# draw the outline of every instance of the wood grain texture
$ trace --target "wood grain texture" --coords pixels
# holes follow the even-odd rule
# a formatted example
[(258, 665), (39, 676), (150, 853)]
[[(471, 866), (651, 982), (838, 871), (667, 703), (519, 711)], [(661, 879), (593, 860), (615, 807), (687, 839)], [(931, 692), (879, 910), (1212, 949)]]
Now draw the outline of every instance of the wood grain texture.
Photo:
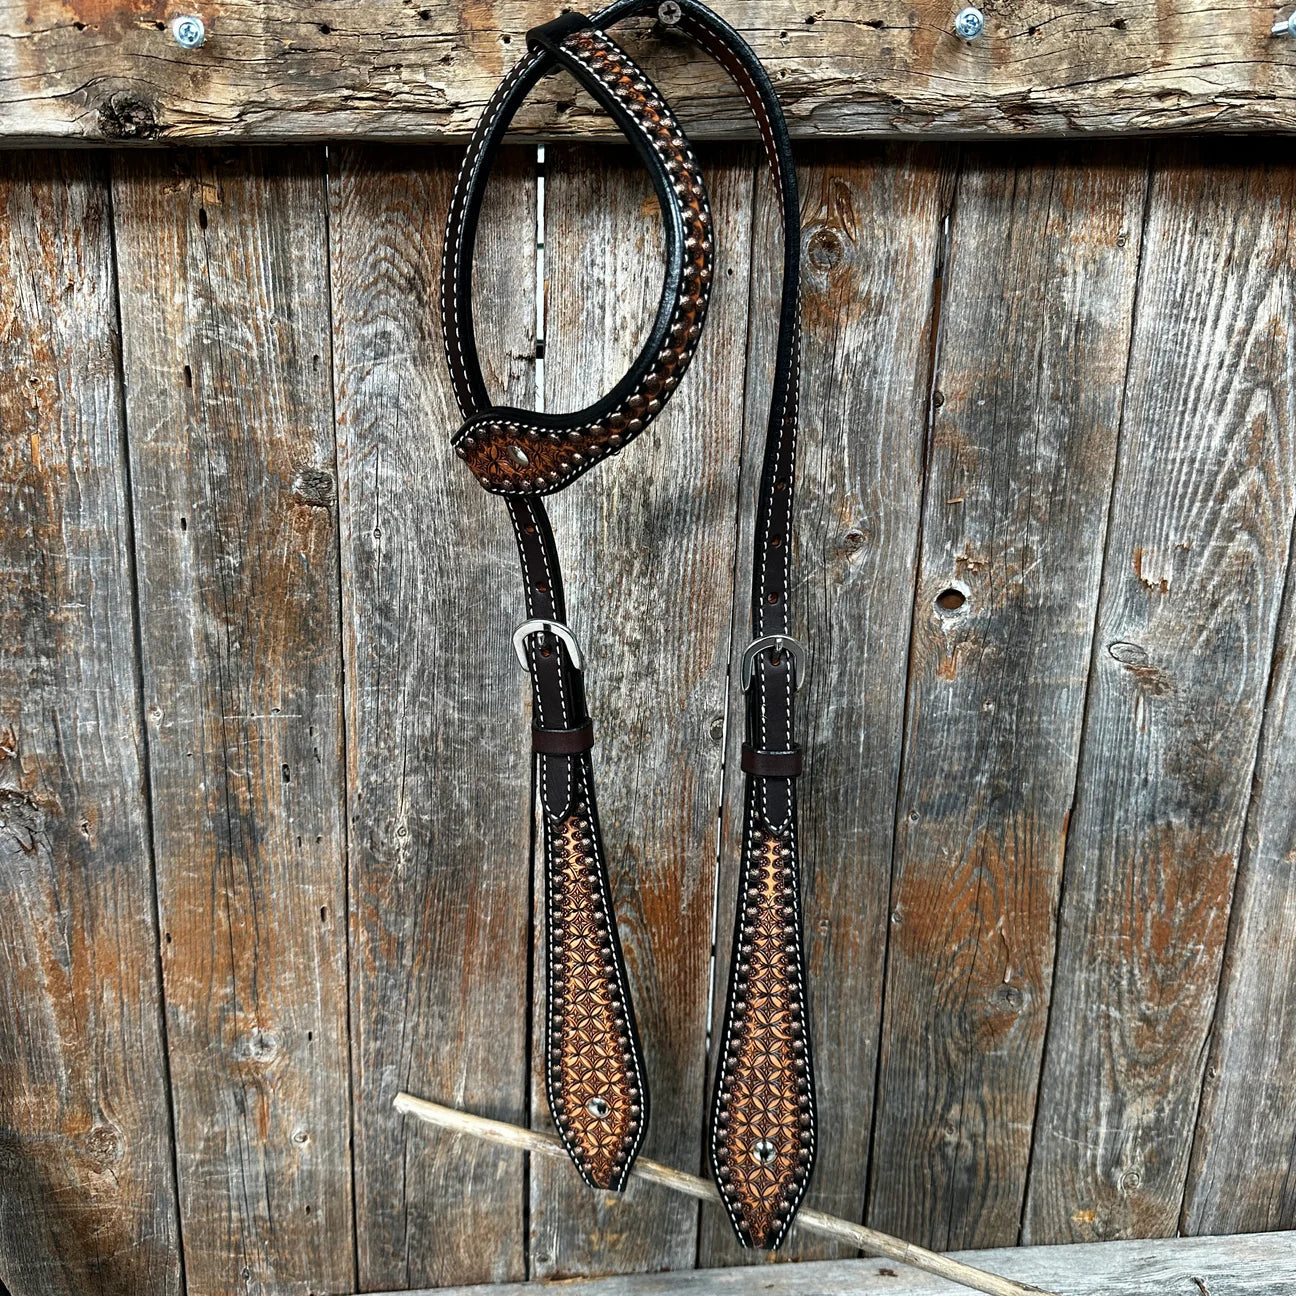
[(101, 1292), (108, 1296), (177, 1296), (181, 1289), (172, 1159), (131, 588), (130, 535), (106, 166), (70, 155), (8, 155), (0, 163), (0, 528), (0, 1173), (0, 1278), (16, 1296)]
[[(649, 434), (551, 502), (564, 573), (570, 622), (588, 655), (586, 683), (596, 735), (594, 767), (615, 907), (647, 1066), (651, 1114), (644, 1155), (696, 1169), (701, 1154), (720, 761), (733, 589), (733, 533), (737, 494), (754, 172), (751, 152), (703, 150), (698, 154), (711, 199), (716, 252), (710, 312), (698, 356)], [(661, 220), (649, 178), (629, 150), (549, 150), (545, 225), (547, 281), (546, 408), (577, 409), (619, 380), (645, 334), (661, 288)], [(632, 1184), (622, 1198), (590, 1192), (567, 1166), (532, 1164), (532, 1276), (691, 1267), (695, 1259), (697, 1207)], [(532, 1117), (549, 1121), (537, 1089)]]
[(113, 184), (138, 566), (143, 669), (181, 1214), (189, 1291), (303, 1295), (353, 1284), (347, 1051), (346, 934), (338, 580), (323, 177), (319, 154), (144, 155), (120, 162)]
[[(1185, 1233), (1212, 1233), (1296, 1229), (1296, 618), (1296, 568), (1289, 559), (1287, 588), (1233, 907), (1220, 993), (1181, 1222)], [(1274, 375), (1293, 373), (1292, 337), (1282, 341), (1286, 355)], [(1291, 402), (1290, 392), (1279, 388), (1274, 397)]]
[(1068, 843), (1054, 995), (1024, 1230), (1027, 1241), (1168, 1234), (1177, 1228), (1271, 659), (1296, 499), (1296, 413), (1288, 380), (1296, 322), (1296, 172), (1244, 147), (1221, 158), (1187, 146), (1158, 158), (1146, 229), (1140, 290), (1076, 798)]
[[(862, 1218), (869, 1159), (895, 799), (903, 724), (904, 677), (917, 546), (930, 368), (933, 285), (952, 162), (952, 149), (856, 145), (809, 151), (800, 165), (803, 258), (803, 357), (794, 563), (796, 632), (810, 650), (810, 674), (800, 699), (799, 739), (806, 752), (806, 771), (800, 781), (804, 918), (822, 1141), (807, 1204), (850, 1219)], [(738, 529), (734, 661), (748, 642), (751, 548), (774, 351), (782, 237), (773, 187), (762, 173), (753, 284), (743, 466), (743, 510)], [(741, 777), (728, 779), (725, 852), (722, 857), (717, 988), (725, 987), (739, 859)], [(758, 1257), (741, 1250), (720, 1212), (703, 1216), (702, 1266), (750, 1263)], [(794, 1259), (850, 1253), (795, 1231), (780, 1254)], [(741, 703), (735, 694), (729, 736), (728, 768), (737, 770), (742, 733)]]
[(904, 771), (899, 797), (870, 1224), (937, 1249), (1009, 1244), (1018, 1234), (1049, 1001), (1057, 901), (1075, 773), (1132, 323), (1147, 175), (1145, 150), (1108, 151), (1099, 165), (1089, 153), (1034, 148), (965, 154), (950, 229), (909, 676)]
[[(958, 4), (947, 0), (880, 0), (862, 9), (854, 0), (730, 0), (723, 10), (769, 68), (798, 135), (1051, 135), (1296, 129), (1296, 43), (1268, 35), (1280, 8), (1247, 0), (1184, 0), (1172, 9), (1149, 0), (1016, 0), (989, 9), (986, 34), (969, 44), (951, 34)], [(258, 141), (359, 136), (432, 140), (466, 138), (497, 80), (524, 53), (526, 29), (557, 14), (559, 5), (507, 0), (487, 5), (448, 0), (396, 6), (365, 0), (340, 8), (326, 0), (228, 0), (201, 8), (209, 36), (200, 50), (181, 50), (166, 25), (175, 10), (137, 3), (113, 8), (99, 0), (6, 0), (0, 6), (0, 132), (5, 141)], [(664, 49), (654, 35), (645, 59), (695, 138), (754, 135), (744, 102), (712, 61), (691, 49)], [(609, 123), (565, 79), (554, 79), (519, 124), (550, 136), (607, 132)]]
[[(519, 1159), (465, 1140), (429, 1141), (412, 1133), (391, 1110), (392, 1096), (405, 1085), (510, 1121), (524, 1120), (527, 1109), (529, 882), (531, 841), (530, 758), (521, 675), (508, 638), (519, 615), (512, 533), (501, 501), (489, 498), (450, 450), (450, 435), (460, 422), (442, 355), (438, 277), (443, 228), (460, 151), (350, 148), (331, 153), (330, 186), (350, 793), (353, 1038), (357, 1231), (361, 1286), (512, 1280), (525, 1276), (524, 1165)], [(479, 237), (475, 285), (485, 378), (498, 399), (526, 406), (534, 391), (536, 214), (534, 149), (505, 155), (492, 179)]]
[[(1272, 1233), (1237, 1237), (1195, 1238), (987, 1250), (960, 1253), (960, 1259), (1022, 1281), (1063, 1292), (1065, 1296), (1201, 1296), (1204, 1289), (1210, 1296), (1289, 1296), (1296, 1271), (1296, 1233)], [(762, 1271), (758, 1287), (763, 1296), (952, 1296), (963, 1290), (940, 1278), (924, 1276), (886, 1260), (871, 1259), (784, 1265)], [(730, 1269), (671, 1274), (641, 1275), (574, 1282), (563, 1287), (564, 1296), (750, 1296), (754, 1284), (750, 1270)], [(528, 1296), (535, 1288), (519, 1286), (442, 1289), (435, 1296)]]

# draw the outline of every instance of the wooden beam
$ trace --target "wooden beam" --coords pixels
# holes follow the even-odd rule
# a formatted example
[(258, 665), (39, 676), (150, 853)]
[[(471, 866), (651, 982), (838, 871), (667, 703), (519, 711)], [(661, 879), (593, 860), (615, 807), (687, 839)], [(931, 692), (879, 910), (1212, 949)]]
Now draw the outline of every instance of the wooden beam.
[(86, 157), (9, 155), (0, 167), (0, 297), (6, 304), (0, 335), (0, 606), (0, 1209), (0, 1290), (35, 1296), (94, 1290), (106, 1296), (180, 1296), (183, 1291), (161, 1002), (131, 573), (131, 523), (124, 446), (107, 168)]
[(1022, 149), (966, 149), (953, 211), (943, 289), (918, 588), (910, 650), (905, 750), (899, 804), (869, 1223), (942, 1250), (1017, 1241), (1049, 1004), (1062, 859), (1072, 798), (1133, 314), (1147, 176), (1145, 148), (1109, 150), (1096, 168), (1090, 150), (1035, 144)]
[[(1018, 0), (990, 9), (985, 35), (969, 44), (951, 34), (959, 0), (731, 0), (723, 9), (768, 65), (798, 136), (995, 136), (1296, 130), (1296, 39), (1269, 34), (1290, 9), (1250, 0), (1122, 0)], [(556, 0), (502, 0), (487, 7), (448, 0), (357, 1), (344, 7), (322, 0), (190, 0), (206, 24), (207, 39), (199, 50), (182, 50), (167, 24), (180, 7), (142, 0), (111, 7), (96, 0), (1, 0), (0, 5), (0, 141), (17, 142), (297, 140), (355, 137), (443, 140), (465, 138), (498, 78), (524, 51), (526, 29), (558, 12)], [(630, 38), (696, 137), (737, 137), (752, 133), (746, 106), (714, 64), (692, 47), (662, 50), (670, 35)], [(606, 133), (609, 124), (564, 77), (543, 85), (521, 126), (547, 136)]]
[[(436, 271), (458, 150), (362, 148), (330, 150), (330, 220), (350, 809), (351, 1005), (357, 1254), (360, 1284), (370, 1288), (514, 1280), (525, 1276), (525, 1168), (466, 1140), (410, 1140), (388, 1114), (391, 1097), (406, 1084), (429, 1085), (505, 1120), (526, 1119), (531, 768), (521, 703), (523, 680), (507, 640), (522, 602), (507, 517), (451, 453), (448, 432), (459, 419), (443, 361)], [(489, 386), (512, 403), (529, 404), (534, 396), (535, 162), (533, 149), (509, 151), (499, 160), (480, 234), (475, 301)]]
[(265, 1296), (341, 1290), (354, 1281), (348, 1039), (345, 853), (338, 578), (324, 178), (319, 151), (227, 154), (140, 154), (114, 166), (112, 189), (139, 593), (141, 657), (185, 1280), (190, 1292), (222, 1291), (232, 1282)]
[[(1296, 1233), (1272, 1233), (1225, 1237), (1172, 1239), (987, 1250), (964, 1253), (962, 1258), (1033, 1284), (1058, 1286), (1070, 1296), (1242, 1296), (1287, 1296), (1296, 1267)], [(885, 1258), (766, 1266), (760, 1271), (760, 1296), (951, 1296), (958, 1290), (943, 1279), (897, 1267)], [(562, 1284), (562, 1296), (749, 1296), (755, 1288), (751, 1269), (733, 1268), (668, 1274), (613, 1277)], [(534, 1285), (519, 1284), (506, 1286), (439, 1289), (434, 1296), (534, 1296)], [(429, 1296), (433, 1294), (409, 1292), (402, 1296)]]
[[(1179, 1222), (1235, 879), (1274, 650), (1296, 504), (1296, 415), (1284, 376), (1296, 323), (1296, 165), (1270, 163), (1258, 148), (1238, 146), (1227, 161), (1205, 165), (1201, 149), (1180, 145), (1157, 153), (1145, 227), (1140, 284), (1076, 792), (1067, 842), (1054, 987), (1023, 1231), (1029, 1243), (1173, 1234)], [(1236, 1097), (1262, 1119), (1258, 1075)]]

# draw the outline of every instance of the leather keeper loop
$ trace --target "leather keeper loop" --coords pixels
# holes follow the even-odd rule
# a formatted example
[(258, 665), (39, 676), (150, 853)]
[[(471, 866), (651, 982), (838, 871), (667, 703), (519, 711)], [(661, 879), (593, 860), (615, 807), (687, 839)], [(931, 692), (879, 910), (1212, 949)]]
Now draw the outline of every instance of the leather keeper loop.
[(592, 748), (594, 739), (592, 720), (588, 719), (582, 724), (570, 729), (543, 729), (533, 724), (532, 728), (533, 750), (544, 755), (574, 755)]
[(762, 777), (783, 777), (790, 778), (799, 776), (802, 771), (802, 756), (800, 748), (796, 747), (786, 751), (761, 751), (743, 742), (741, 754), (741, 767), (744, 772)]
[(534, 49), (538, 47), (551, 48), (572, 32), (590, 28), (592, 24), (589, 17), (581, 13), (573, 11), (560, 15), (549, 22), (529, 29), (526, 34), (527, 49)]

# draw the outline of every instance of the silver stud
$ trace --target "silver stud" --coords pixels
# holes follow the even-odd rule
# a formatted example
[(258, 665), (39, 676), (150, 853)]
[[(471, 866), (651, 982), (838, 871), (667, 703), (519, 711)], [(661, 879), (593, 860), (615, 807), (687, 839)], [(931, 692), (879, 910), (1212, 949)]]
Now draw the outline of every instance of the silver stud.
[(777, 1155), (776, 1145), (770, 1139), (759, 1139), (752, 1145), (752, 1153), (757, 1162), (763, 1165), (768, 1165), (773, 1163)]
[(530, 461), (528, 456), (524, 450), (518, 445), (511, 445), (509, 451), (511, 456), (519, 466), (525, 467), (529, 465)]
[(586, 1110), (597, 1119), (605, 1119), (608, 1115), (610, 1111), (609, 1105), (605, 1099), (599, 1096), (594, 1096), (589, 1099), (586, 1104)]

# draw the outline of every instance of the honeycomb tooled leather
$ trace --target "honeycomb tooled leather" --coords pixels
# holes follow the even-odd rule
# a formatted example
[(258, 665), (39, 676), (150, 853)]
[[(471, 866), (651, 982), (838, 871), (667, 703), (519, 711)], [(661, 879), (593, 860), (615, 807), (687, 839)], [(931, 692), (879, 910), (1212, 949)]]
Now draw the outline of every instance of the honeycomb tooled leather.
[(546, 1075), (550, 1105), (563, 1141), (585, 1180), (595, 1188), (620, 1190), (644, 1130), (642, 1077), (628, 1026), (626, 1000), (618, 955), (611, 934), (605, 887), (586, 805), (581, 803), (570, 817), (548, 827), (549, 1008)]
[(562, 46), (587, 66), (627, 108), (670, 173), (684, 229), (683, 272), (667, 338), (648, 374), (618, 407), (596, 422), (563, 431), (519, 422), (499, 422), (488, 413), (466, 422), (455, 436), (455, 448), (487, 490), (497, 493), (550, 493), (639, 435), (661, 409), (689, 365), (699, 341), (708, 304), (712, 272), (711, 219), (703, 180), (691, 149), (671, 111), (629, 56), (599, 31), (585, 28), (563, 39)]
[(804, 1191), (814, 1160), (814, 1115), (797, 916), (796, 880), (790, 834), (768, 832), (756, 837), (744, 871), (741, 922), (712, 1134), (712, 1166), (723, 1200), (741, 1240), (750, 1247), (777, 1247)]

